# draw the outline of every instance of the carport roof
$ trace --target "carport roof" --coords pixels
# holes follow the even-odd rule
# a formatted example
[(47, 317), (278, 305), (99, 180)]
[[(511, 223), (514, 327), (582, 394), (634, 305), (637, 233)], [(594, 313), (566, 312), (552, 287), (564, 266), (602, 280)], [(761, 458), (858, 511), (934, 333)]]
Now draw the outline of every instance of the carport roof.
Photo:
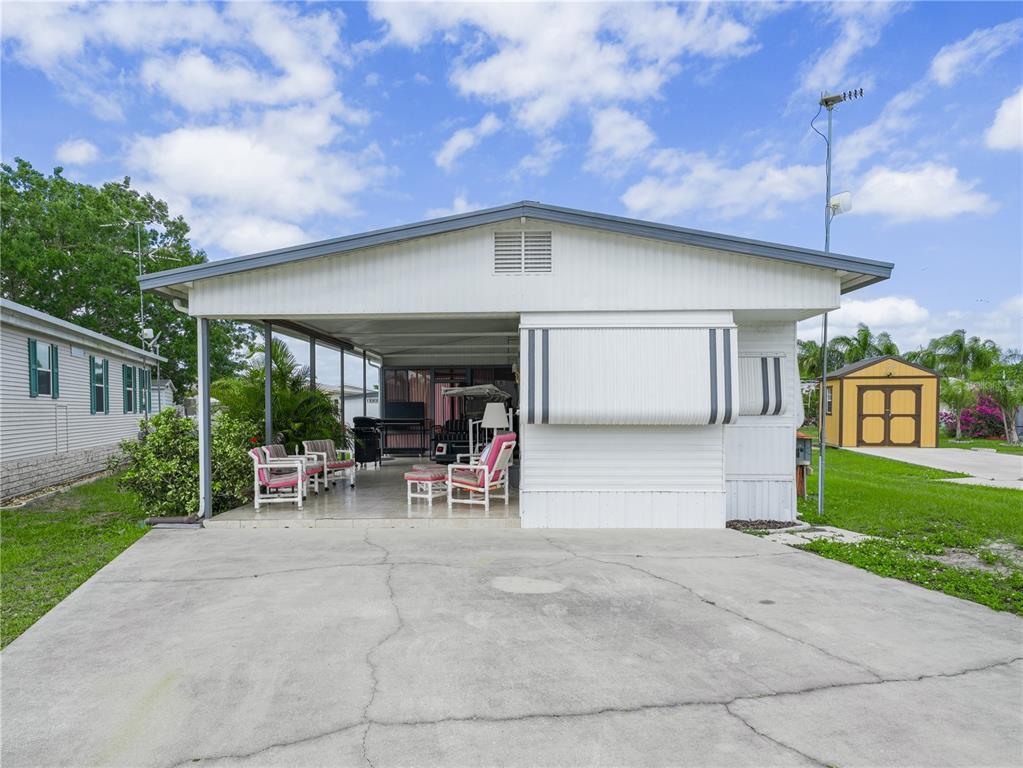
[(847, 292), (889, 278), (894, 264), (838, 254), (622, 217), (543, 204), (530, 200), (502, 206), (352, 235), (149, 274), (139, 277), (143, 289), (162, 290), (172, 294), (171, 286), (314, 258), (511, 220), (521, 217), (730, 252), (843, 271), (842, 292)]

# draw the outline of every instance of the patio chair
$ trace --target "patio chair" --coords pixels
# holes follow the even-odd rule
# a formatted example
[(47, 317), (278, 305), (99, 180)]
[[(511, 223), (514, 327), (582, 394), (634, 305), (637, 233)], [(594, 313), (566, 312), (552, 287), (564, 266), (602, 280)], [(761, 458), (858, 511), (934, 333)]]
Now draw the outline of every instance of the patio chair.
[[(484, 506), (485, 510), (489, 511), (491, 496), (498, 491), (504, 491), (499, 497), (504, 499), (505, 505), (509, 503), (508, 470), (516, 444), (517, 435), (513, 433), (505, 433), (496, 436), (480, 455), (478, 462), (450, 464), (447, 468), (447, 496), (449, 509), (455, 503), (460, 503)], [(467, 497), (455, 498), (455, 490), (467, 491)]]
[(315, 457), (324, 467), (323, 476), (325, 488), (330, 481), (336, 482), (337, 477), (344, 477), (350, 482), (350, 487), (354, 488), (356, 467), (352, 452), (348, 450), (338, 450), (332, 440), (328, 439), (302, 441), (304, 455)]
[(319, 488), (319, 478), (324, 469), (323, 465), (312, 456), (300, 454), (288, 454), (284, 445), (277, 444), (263, 446), (267, 463), (272, 466), (277, 464), (291, 466), (297, 461), (301, 462), (303, 466), (302, 470), (308, 482), (312, 484), (314, 492), (318, 494)]
[(254, 504), (257, 511), (263, 503), (290, 502), (297, 503), (298, 508), (302, 509), (307, 485), (305, 471), (305, 464), (301, 461), (286, 462), (278, 461), (272, 463), (267, 460), (265, 448), (257, 447), (248, 451), (254, 465)]

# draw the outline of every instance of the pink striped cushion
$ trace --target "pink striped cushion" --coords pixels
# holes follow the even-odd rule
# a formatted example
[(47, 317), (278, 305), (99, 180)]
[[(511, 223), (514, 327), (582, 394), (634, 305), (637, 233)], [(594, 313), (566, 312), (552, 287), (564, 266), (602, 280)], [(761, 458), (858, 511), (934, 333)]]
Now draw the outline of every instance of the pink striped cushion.
[(299, 481), (298, 473), (293, 472), (286, 475), (276, 475), (267, 483), (265, 483), (266, 487), (271, 488), (276, 488), (295, 487)]
[(356, 462), (353, 460), (342, 460), (344, 461), (332, 462), (328, 462), (328, 469), (338, 469), (349, 468), (355, 466)]
[(422, 471), (412, 471), (404, 473), (404, 479), (407, 481), (430, 482), (438, 482), (446, 479), (446, 475), (442, 472), (424, 470)]

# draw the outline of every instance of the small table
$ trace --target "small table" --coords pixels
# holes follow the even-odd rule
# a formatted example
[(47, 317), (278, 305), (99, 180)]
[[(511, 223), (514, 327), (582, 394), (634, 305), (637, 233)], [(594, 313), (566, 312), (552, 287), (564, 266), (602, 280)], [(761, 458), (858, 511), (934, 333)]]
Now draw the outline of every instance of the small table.
[(447, 495), (446, 471), (442, 468), (435, 469), (426, 464), (424, 469), (414, 469), (404, 474), (404, 478), (407, 483), (407, 504), (411, 505), (413, 499), (427, 499), (428, 506), (432, 507), (432, 501), (434, 497)]

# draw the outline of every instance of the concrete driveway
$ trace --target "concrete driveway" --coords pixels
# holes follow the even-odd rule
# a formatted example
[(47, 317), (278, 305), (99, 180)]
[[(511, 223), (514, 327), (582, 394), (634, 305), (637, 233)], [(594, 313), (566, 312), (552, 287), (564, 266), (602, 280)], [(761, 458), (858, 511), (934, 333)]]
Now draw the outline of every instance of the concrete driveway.
[(1023, 456), (996, 452), (992, 450), (979, 451), (956, 448), (927, 448), (887, 447), (865, 448), (861, 447), (848, 449), (856, 452), (939, 469), (946, 471), (970, 474), (971, 478), (950, 479), (945, 482), (1023, 489)]
[(302, 530), (152, 531), (2, 652), (3, 765), (245, 766), (264, 765), (474, 766), (671, 765), (1008, 766), (1023, 759), (1023, 620), (732, 531)]

